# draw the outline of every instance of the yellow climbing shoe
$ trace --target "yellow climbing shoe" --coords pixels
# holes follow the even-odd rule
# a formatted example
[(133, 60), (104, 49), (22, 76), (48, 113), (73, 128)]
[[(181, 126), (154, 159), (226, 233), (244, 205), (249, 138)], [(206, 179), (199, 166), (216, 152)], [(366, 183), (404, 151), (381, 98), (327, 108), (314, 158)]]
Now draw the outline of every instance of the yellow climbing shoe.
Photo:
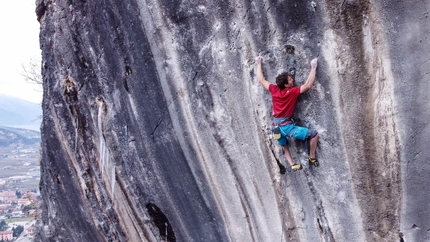
[(291, 169), (294, 171), (301, 170), (302, 168), (303, 167), (299, 164), (295, 164), (291, 166)]
[(309, 162), (315, 166), (316, 167), (320, 166), (319, 165), (319, 164), (316, 158), (311, 158), (309, 155), (308, 158)]

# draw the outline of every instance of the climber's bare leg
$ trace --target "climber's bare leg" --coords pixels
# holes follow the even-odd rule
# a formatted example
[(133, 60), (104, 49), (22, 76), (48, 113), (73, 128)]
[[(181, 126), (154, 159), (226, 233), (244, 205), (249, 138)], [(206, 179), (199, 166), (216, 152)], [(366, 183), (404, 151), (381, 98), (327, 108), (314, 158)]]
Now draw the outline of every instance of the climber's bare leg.
[(290, 153), (289, 149), (287, 145), (285, 145), (284, 147), (283, 145), (284, 154), (287, 160), (290, 165), (290, 166), (294, 165), (294, 163)]
[(316, 136), (310, 139), (310, 158), (315, 159), (316, 157), (316, 151), (319, 135), (317, 134)]

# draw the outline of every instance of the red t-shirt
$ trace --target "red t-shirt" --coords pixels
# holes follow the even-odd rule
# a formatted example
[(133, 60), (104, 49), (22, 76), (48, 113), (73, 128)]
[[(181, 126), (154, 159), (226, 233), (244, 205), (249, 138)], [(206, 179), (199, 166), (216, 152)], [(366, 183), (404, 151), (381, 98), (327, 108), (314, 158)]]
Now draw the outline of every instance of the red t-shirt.
[(282, 90), (277, 87), (279, 86), (270, 83), (269, 87), (269, 91), (270, 91), (272, 95), (273, 111), (273, 116), (276, 118), (288, 117), (292, 117), (294, 112), (294, 110), (298, 96), (300, 95), (300, 88), (299, 86), (290, 88), (286, 88)]

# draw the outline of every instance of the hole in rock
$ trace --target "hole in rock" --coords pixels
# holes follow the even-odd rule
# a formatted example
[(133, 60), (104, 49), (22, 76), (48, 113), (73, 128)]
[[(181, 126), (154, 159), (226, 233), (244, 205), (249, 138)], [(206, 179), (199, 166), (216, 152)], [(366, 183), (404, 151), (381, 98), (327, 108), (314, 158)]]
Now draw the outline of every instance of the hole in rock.
[(401, 231), (399, 234), (400, 242), (405, 242), (403, 238), (403, 234)]
[(132, 68), (131, 67), (127, 65), (128, 66), (125, 66), (126, 71), (126, 75), (128, 75), (132, 74)]
[(279, 162), (277, 162), (280, 170), (280, 174), (285, 174), (286, 172), (286, 167), (282, 164)]
[(78, 94), (76, 89), (75, 84), (68, 76), (65, 81), (64, 88), (64, 94), (67, 102), (71, 104), (77, 103), (76, 102), (78, 98), (77, 94)]
[(54, 177), (57, 184), (62, 184), (61, 179), (59, 175), (60, 174), (55, 174)]
[(295, 47), (291, 45), (286, 45), (286, 52), (289, 54), (294, 54)]
[(85, 57), (81, 57), (80, 59), (80, 63), (83, 68), (88, 68), (88, 64), (86, 58)]
[(129, 89), (127, 79), (126, 77), (123, 77), (123, 84), (126, 91), (129, 92)]
[[(286, 172), (286, 167), (278, 160), (274, 154), (273, 154), (275, 157), (277, 164), (278, 165), (280, 170), (280, 174), (285, 174)], [(282, 154), (284, 155), (284, 150), (282, 150)], [(272, 151), (273, 153), (273, 150)]]
[(320, 231), (323, 232), (323, 228), (321, 224), (319, 219), (317, 217), (317, 221)]
[(37, 22), (38, 20), (40, 23), (40, 20), (45, 13), (46, 9), (46, 6), (42, 0), (37, 6), (36, 9)]
[(289, 74), (294, 81), (295, 79), (296, 70), (294, 67), (289, 69)]
[(127, 80), (127, 76), (132, 74), (132, 68), (130, 66), (126, 65), (125, 68), (125, 73), (123, 78), (123, 82), (124, 88), (125, 88), (128, 93), (129, 91), (129, 89)]
[(165, 239), (170, 242), (175, 242), (176, 238), (171, 225), (170, 224), (167, 218), (161, 210), (161, 209), (156, 206), (155, 204), (151, 203), (147, 203), (146, 207), (149, 214), (153, 220), (154, 224), (158, 227), (160, 235), (163, 239)]

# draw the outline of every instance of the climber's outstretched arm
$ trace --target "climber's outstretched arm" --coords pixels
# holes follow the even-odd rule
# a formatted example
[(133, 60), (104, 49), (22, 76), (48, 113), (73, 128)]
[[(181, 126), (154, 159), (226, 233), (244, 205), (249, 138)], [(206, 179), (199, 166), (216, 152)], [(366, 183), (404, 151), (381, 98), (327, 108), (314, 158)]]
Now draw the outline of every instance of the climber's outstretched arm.
[(317, 58), (316, 58), (311, 61), (311, 70), (309, 74), (308, 78), (305, 83), (301, 86), (300, 87), (300, 93), (303, 93), (309, 90), (313, 85), (315, 80), (317, 64)]
[(262, 69), (262, 58), (259, 56), (255, 58), (255, 60), (257, 67), (257, 78), (260, 84), (263, 85), (264, 88), (268, 90), (269, 88), (270, 82), (267, 81), (264, 77)]

